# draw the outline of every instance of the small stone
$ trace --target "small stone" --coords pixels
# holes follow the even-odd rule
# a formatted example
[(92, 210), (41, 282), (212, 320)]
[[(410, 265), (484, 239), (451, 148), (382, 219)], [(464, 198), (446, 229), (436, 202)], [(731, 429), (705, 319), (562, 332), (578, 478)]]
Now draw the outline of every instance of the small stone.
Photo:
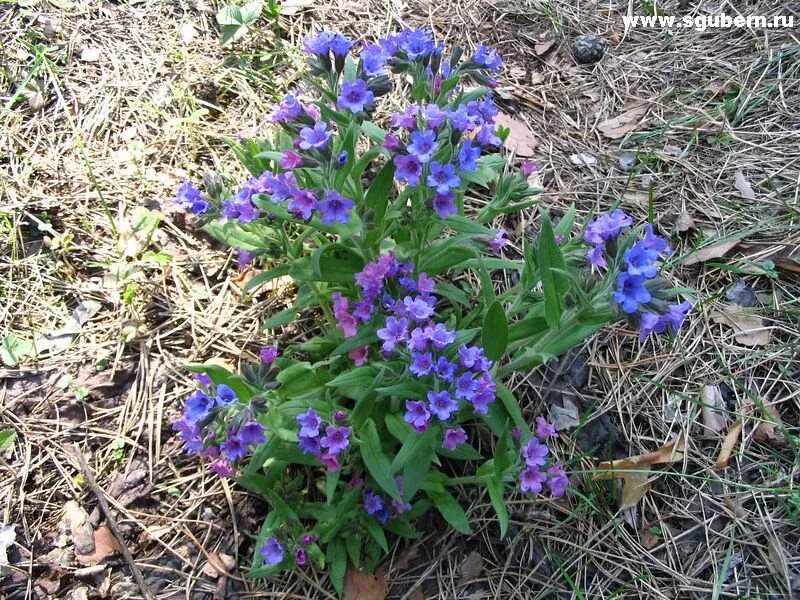
[(618, 159), (620, 167), (625, 171), (628, 171), (632, 168), (638, 163), (638, 159), (634, 154), (630, 152), (625, 151), (620, 153)]
[(747, 308), (756, 306), (758, 303), (757, 297), (755, 291), (745, 281), (740, 279), (730, 287), (726, 292), (726, 299), (734, 304)]
[(603, 39), (594, 35), (581, 35), (574, 39), (571, 46), (576, 61), (581, 64), (592, 64), (601, 60), (604, 54), (606, 45)]

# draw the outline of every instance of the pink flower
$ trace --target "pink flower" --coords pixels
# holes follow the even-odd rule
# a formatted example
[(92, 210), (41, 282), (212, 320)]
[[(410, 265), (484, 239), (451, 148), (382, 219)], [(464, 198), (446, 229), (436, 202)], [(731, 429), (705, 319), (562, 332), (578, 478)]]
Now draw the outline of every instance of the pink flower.
[(368, 346), (365, 345), (350, 351), (348, 355), (354, 362), (356, 366), (361, 366), (367, 363), (368, 357)]

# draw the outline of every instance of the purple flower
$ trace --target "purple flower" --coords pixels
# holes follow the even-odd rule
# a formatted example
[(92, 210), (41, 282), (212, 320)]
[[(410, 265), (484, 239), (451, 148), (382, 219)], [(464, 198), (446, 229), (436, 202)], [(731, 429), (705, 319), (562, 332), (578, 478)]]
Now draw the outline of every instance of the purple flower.
[(384, 352), (391, 352), (398, 343), (407, 339), (407, 332), (408, 322), (406, 318), (396, 318), (391, 316), (386, 318), (385, 327), (377, 330), (377, 335), (379, 339), (383, 340), (383, 347)]
[(681, 303), (669, 305), (667, 312), (663, 314), (663, 317), (666, 321), (669, 328), (675, 333), (679, 330), (687, 314), (693, 307), (692, 303), (685, 301)]
[(419, 327), (411, 330), (408, 342), (409, 349), (419, 352), (425, 351), (430, 340), (430, 332), (425, 328)]
[(523, 175), (529, 176), (540, 169), (536, 164), (529, 160), (523, 160), (520, 169)]
[(334, 455), (340, 454), (349, 444), (350, 429), (346, 427), (337, 427), (329, 425), (325, 431), (325, 436), (320, 439), (320, 446), (328, 449), (328, 453)]
[(447, 118), (448, 112), (443, 110), (436, 104), (430, 103), (432, 104), (427, 104), (423, 110), (423, 114), (426, 122), (426, 126), (430, 128), (439, 128), (445, 120)]
[(308, 534), (304, 534), (301, 538), (301, 543), (305, 545), (311, 545), (314, 541), (314, 539), (312, 535)]
[(617, 288), (613, 296), (614, 300), (619, 305), (625, 313), (630, 314), (636, 313), (639, 309), (640, 305), (645, 304), (651, 300), (652, 296), (649, 290), (644, 286), (647, 280), (643, 277), (639, 275), (632, 275), (628, 273), (622, 273), (618, 276), (617, 283)]
[(458, 445), (466, 443), (467, 439), (467, 433), (461, 428), (456, 429), (449, 429), (445, 430), (443, 443), (442, 445), (446, 450), (454, 451)]
[(396, 155), (393, 160), (396, 166), (396, 170), (394, 176), (396, 180), (405, 181), (412, 186), (416, 186), (419, 182), (422, 171), (422, 166), (418, 158), (413, 155)]
[(335, 472), (341, 469), (341, 465), (337, 456), (333, 454), (329, 453), (325, 453), (318, 456), (318, 458), (326, 467), (329, 472)]
[(250, 420), (244, 423), (240, 429), (238, 434), (242, 442), (246, 445), (253, 445), (262, 443), (266, 440), (265, 429), (259, 422)]
[(449, 215), (456, 214), (458, 210), (455, 204), (455, 193), (451, 192), (445, 194), (436, 194), (431, 202), (434, 210), (442, 220), (446, 219)]
[(659, 260), (659, 253), (655, 250), (648, 249), (643, 240), (636, 243), (624, 253), (623, 259), (626, 264), (626, 269), (629, 274), (635, 276), (640, 275), (648, 279), (655, 277), (658, 272), (658, 268), (655, 263)]
[(424, 401), (418, 401), (406, 400), (406, 412), (404, 416), (405, 422), (409, 423), (416, 432), (421, 433), (426, 430), (430, 419), (430, 413)]
[(542, 417), (539, 415), (536, 419), (536, 436), (541, 442), (545, 442), (546, 440), (557, 436), (557, 432), (556, 428)]
[(372, 493), (368, 488), (363, 491), (364, 508), (368, 515), (374, 515), (380, 512), (384, 509), (383, 501), (380, 496)]
[(196, 215), (203, 214), (210, 210), (210, 204), (202, 199), (200, 191), (190, 182), (184, 178), (183, 183), (178, 190), (176, 200), (182, 208)]
[(407, 315), (417, 322), (421, 322), (425, 321), (433, 315), (434, 311), (430, 304), (420, 297), (414, 298), (407, 296), (403, 299), (403, 303)]
[(438, 194), (443, 195), (448, 193), (451, 189), (455, 189), (460, 185), (461, 181), (460, 177), (456, 173), (455, 165), (449, 164), (442, 164), (435, 161), (430, 164), (430, 174), (427, 179), (428, 186), (435, 188)]
[(569, 480), (560, 462), (559, 461), (547, 470), (548, 479), (547, 484), (551, 494), (555, 497), (563, 496), (569, 484)]
[(658, 314), (647, 312), (642, 313), (640, 317), (640, 341), (642, 342), (647, 338), (650, 333), (663, 333), (669, 328), (673, 333), (677, 333), (685, 318), (686, 314), (692, 307), (691, 302), (682, 302), (684, 303), (670, 305), (664, 314)]
[(377, 44), (365, 45), (360, 53), (361, 65), (364, 74), (368, 77), (375, 77), (384, 75), (386, 71), (385, 67), (389, 56), (387, 52)]
[(476, 414), (488, 414), (488, 406), (495, 400), (495, 396), (493, 392), (484, 390), (476, 392), (470, 401)]
[(201, 428), (194, 422), (187, 418), (183, 418), (175, 422), (172, 427), (173, 430), (179, 433), (179, 437), (184, 443), (186, 453), (199, 453), (203, 451), (204, 445), (201, 435)]
[(321, 449), (318, 436), (308, 436), (298, 435), (298, 448), (305, 454), (309, 454), (316, 455), (320, 453)]
[(468, 400), (471, 400), (477, 390), (477, 383), (473, 378), (472, 373), (467, 372), (463, 374), (456, 380), (455, 387), (456, 397)]
[(439, 357), (434, 367), (434, 374), (443, 381), (449, 382), (453, 381), (456, 369), (456, 365), (449, 361), (444, 357)]
[(216, 390), (217, 394), (216, 399), (217, 403), (221, 406), (229, 406), (237, 401), (238, 398), (235, 392), (228, 386), (224, 384), (218, 385)]
[(414, 156), (418, 159), (420, 163), (426, 163), (430, 160), (438, 145), (435, 131), (430, 130), (424, 131), (415, 131), (410, 134), (410, 142), (406, 149), (409, 154)]
[(322, 420), (313, 408), (309, 408), (305, 413), (296, 416), (296, 421), (301, 428), (298, 435), (301, 437), (317, 437), (320, 433), (320, 428), (322, 424)]
[(285, 548), (275, 537), (269, 537), (259, 551), (266, 565), (273, 566), (282, 562), (284, 558)]
[(462, 105), (453, 110), (449, 110), (449, 118), (452, 128), (457, 131), (471, 131), (475, 126), (475, 120), (473, 116), (469, 114), (468, 108), (464, 105)]
[(335, 57), (343, 57), (347, 54), (354, 44), (354, 42), (352, 42), (339, 33), (335, 33), (330, 39), (329, 46)]
[(353, 314), (356, 318), (365, 323), (370, 321), (375, 311), (375, 307), (371, 301), (367, 299), (362, 299), (355, 303)]
[(435, 291), (435, 287), (436, 283), (434, 279), (428, 276), (424, 272), (419, 274), (417, 284), (417, 288), (420, 294), (431, 294)]
[(498, 73), (502, 64), (502, 59), (494, 49), (491, 49), (483, 45), (478, 45), (472, 59), (475, 64), (488, 70), (493, 73)]
[(358, 113), (368, 109), (371, 109), (374, 103), (374, 93), (367, 89), (367, 85), (365, 81), (361, 79), (357, 79), (352, 82), (347, 82), (343, 83), (340, 95), (337, 100), (337, 107), (342, 110), (349, 110), (354, 113)]
[(526, 463), (530, 467), (535, 467), (544, 466), (546, 462), (546, 456), (548, 455), (549, 451), (548, 447), (540, 442), (537, 438), (531, 438), (527, 444), (522, 450), (522, 456)]
[(290, 198), (298, 188), (296, 179), (293, 173), (289, 172), (279, 174), (268, 180), (268, 184), (272, 192), (269, 200), (276, 205)]
[(214, 405), (214, 400), (202, 391), (195, 391), (187, 400), (184, 407), (185, 414), (188, 421), (193, 423), (204, 419), (210, 412)]
[(408, 59), (412, 61), (429, 56), (435, 50), (435, 44), (429, 32), (425, 30), (410, 30), (406, 29), (401, 35), (403, 40), (400, 43), (400, 47), (406, 54)]
[(601, 242), (596, 245), (591, 249), (587, 253), (587, 258), (590, 263), (595, 266), (599, 268), (606, 268), (607, 264), (604, 255), (605, 249), (605, 245)]
[(277, 359), (279, 351), (277, 345), (273, 345), (273, 346), (262, 348), (259, 353), (260, 357), (262, 361), (265, 365), (270, 365)]
[(405, 113), (396, 113), (392, 115), (391, 128), (403, 128), (408, 130), (412, 130), (416, 128), (416, 117), (419, 112), (419, 106), (416, 104), (411, 104), (406, 107)]
[(341, 296), (339, 292), (332, 293), (333, 309), (333, 313), (336, 320), (337, 327), (343, 331), (345, 337), (354, 337), (357, 333), (358, 323), (355, 317), (349, 313), (349, 300)]
[(321, 214), (321, 222), (326, 225), (331, 225), (335, 222), (345, 224), (349, 222), (350, 216), (350, 211), (354, 206), (354, 202), (348, 198), (342, 197), (337, 191), (330, 191), (322, 201), (318, 205), (318, 209)]
[(361, 366), (367, 363), (368, 359), (368, 355), (369, 347), (365, 345), (355, 349), (348, 352), (348, 357), (354, 361), (355, 366)]
[(240, 269), (244, 269), (247, 265), (251, 263), (254, 257), (253, 254), (246, 250), (242, 249), (237, 249), (237, 265)]
[(302, 166), (303, 162), (302, 157), (297, 153), (293, 151), (289, 150), (285, 150), (282, 157), (279, 162), (280, 167), (284, 169), (289, 170)]
[(495, 126), (491, 124), (483, 124), (475, 138), (475, 141), (482, 146), (493, 146), (498, 147), (502, 145), (502, 140), (495, 133)]
[(213, 462), (209, 467), (209, 471), (213, 472), (221, 477), (225, 478), (232, 477), (236, 475), (236, 471), (232, 467), (227, 461), (220, 459)]
[(234, 435), (229, 432), (229, 436), (227, 440), (220, 445), (220, 449), (225, 453), (227, 459), (233, 462), (247, 455), (247, 448), (243, 441), (238, 435)]
[(298, 145), (303, 150), (317, 149), (321, 150), (327, 147), (328, 141), (332, 134), (327, 128), (327, 122), (320, 121), (315, 124), (313, 128), (305, 127), (300, 130)]
[(613, 213), (601, 215), (589, 223), (584, 234), (584, 240), (591, 244), (599, 244), (617, 237), (621, 231), (632, 224), (632, 218), (620, 209), (616, 209)]
[(422, 352), (416, 352), (411, 355), (412, 361), (409, 370), (411, 373), (418, 377), (422, 377), (429, 374), (433, 367), (433, 359), (430, 352), (420, 353)]
[(435, 348), (442, 350), (454, 342), (457, 336), (456, 332), (453, 330), (449, 330), (443, 323), (437, 323), (432, 329), (430, 336), (430, 338)]
[(655, 233), (652, 225), (647, 225), (645, 228), (645, 237), (641, 242), (645, 247), (658, 253), (667, 255), (671, 254), (671, 249), (668, 242), (662, 237)]
[(384, 139), (383, 143), (383, 147), (392, 152), (397, 152), (402, 148), (402, 144), (398, 137), (391, 133), (387, 133)]
[(502, 227), (488, 242), (488, 244), (493, 253), (499, 255), (502, 249), (509, 241), (505, 238), (507, 231)]
[(480, 157), (481, 151), (480, 147), (474, 146), (470, 140), (463, 142), (458, 154), (459, 168), (463, 171), (473, 172), (477, 170), (478, 167), (477, 160)]
[(312, 192), (308, 190), (298, 188), (293, 191), (291, 200), (288, 205), (289, 212), (297, 219), (307, 221), (312, 217), (313, 211), (318, 208), (318, 203), (316, 198)]
[(429, 402), (431, 414), (435, 415), (440, 420), (444, 421), (450, 418), (451, 414), (458, 410), (458, 402), (453, 398), (449, 392), (445, 391), (435, 392), (430, 390), (427, 394), (427, 398)]
[(307, 554), (305, 548), (298, 547), (295, 551), (295, 561), (298, 566), (305, 566), (307, 562)]
[(303, 107), (294, 95), (288, 94), (275, 108), (271, 114), (266, 119), (275, 123), (290, 123), (296, 120), (303, 112)]
[(328, 31), (323, 31), (315, 36), (309, 35), (304, 38), (303, 46), (303, 50), (318, 57), (326, 56), (330, 53), (331, 44), (334, 34)]
[(542, 472), (537, 468), (532, 466), (528, 466), (520, 472), (520, 490), (523, 492), (527, 492), (540, 493), (543, 488), (542, 484), (546, 481), (546, 474)]
[(474, 346), (468, 346), (461, 345), (458, 350), (459, 358), (461, 366), (467, 369), (473, 368), (478, 360), (482, 357), (483, 353), (482, 348)]

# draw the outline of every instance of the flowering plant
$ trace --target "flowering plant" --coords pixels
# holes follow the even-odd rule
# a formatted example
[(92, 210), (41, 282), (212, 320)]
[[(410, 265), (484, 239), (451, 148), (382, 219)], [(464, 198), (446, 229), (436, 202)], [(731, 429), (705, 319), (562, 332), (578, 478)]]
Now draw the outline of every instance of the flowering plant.
[[(554, 225), (543, 211), (538, 239), (523, 241), (522, 258), (506, 257), (506, 231), (488, 228), (495, 217), (533, 207), (538, 190), (529, 186), (524, 175), (532, 166), (512, 167), (500, 151), (508, 132), (494, 123), (498, 110), (490, 93), (502, 61), (496, 52), (481, 46), (468, 58), (456, 47), (448, 57), (427, 31), (406, 30), (361, 48), (339, 34), (324, 32), (304, 40), (310, 59), (307, 91), (286, 96), (268, 118), (276, 132), (273, 140), (238, 140), (232, 147), (253, 176), (233, 194), (216, 178), (206, 177), (204, 193), (187, 181), (178, 191), (178, 202), (212, 235), (239, 250), (241, 263), (257, 262), (268, 267), (249, 282), (249, 291), (279, 276), (290, 276), (298, 286), (295, 304), (266, 321), (272, 331), (291, 323), (301, 311), (318, 316), (318, 334), (300, 343), (263, 348), (260, 362), (238, 376), (214, 365), (191, 365), (200, 387), (186, 401), (183, 417), (174, 425), (189, 451), (206, 459), (211, 470), (263, 496), (272, 508), (259, 534), (250, 576), (263, 578), (287, 568), (313, 563), (328, 568), (333, 584), (340, 592), (348, 560), (372, 570), (389, 549), (388, 535), (416, 538), (415, 519), (434, 507), (455, 530), (470, 533), (470, 522), (450, 488), (458, 483), (485, 486), (497, 513), (501, 536), (509, 527), (504, 495), (510, 486), (526, 493), (564, 496), (569, 482), (562, 462), (554, 459), (555, 428), (540, 416), (531, 428), (503, 380), (513, 372), (527, 370), (571, 348), (613, 319), (624, 318), (647, 334), (677, 330), (691, 304), (669, 304), (676, 294), (659, 275), (660, 259), (670, 253), (667, 243), (650, 228), (633, 228), (632, 219), (620, 210), (600, 215), (575, 235), (574, 209)], [(376, 125), (377, 100), (392, 91), (391, 72), (415, 102), (390, 115), (388, 131)], [(497, 292), (492, 274), (499, 271), (511, 272), (516, 283)], [(481, 428), (494, 433), (493, 448), (474, 446)]]

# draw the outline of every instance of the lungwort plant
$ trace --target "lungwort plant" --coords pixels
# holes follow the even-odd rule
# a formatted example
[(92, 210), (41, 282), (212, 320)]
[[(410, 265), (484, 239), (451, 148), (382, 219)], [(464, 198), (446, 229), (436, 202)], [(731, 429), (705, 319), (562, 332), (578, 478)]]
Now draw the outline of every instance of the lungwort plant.
[[(183, 418), (174, 424), (189, 452), (199, 455), (209, 469), (264, 497), (271, 507), (259, 534), (249, 575), (260, 578), (311, 564), (328, 569), (334, 586), (341, 592), (347, 561), (374, 570), (396, 537), (418, 538), (415, 522), (433, 508), (455, 529), (468, 535), (471, 524), (453, 490), (455, 485), (485, 486), (497, 514), (501, 535), (508, 529), (506, 494), (514, 488), (524, 493), (561, 496), (567, 492), (568, 476), (550, 445), (558, 432), (540, 416), (530, 425), (503, 380), (515, 372), (526, 371), (575, 346), (610, 321), (625, 318), (642, 334), (677, 330), (691, 304), (679, 302), (658, 271), (670, 248), (650, 227), (636, 227), (621, 209), (606, 213), (579, 228), (571, 211), (555, 224), (542, 211), (538, 237), (524, 240), (521, 260), (504, 259), (505, 231), (489, 227), (496, 217), (533, 207), (538, 191), (528, 186), (524, 171), (508, 164), (501, 150), (507, 131), (493, 123), (498, 112), (491, 90), (502, 59), (483, 45), (466, 58), (458, 46), (449, 54), (424, 30), (404, 30), (400, 34), (359, 46), (338, 34), (324, 32), (305, 40), (310, 72), (302, 91), (287, 96), (268, 117), (273, 135), (270, 140), (241, 139), (231, 145), (252, 176), (233, 191), (215, 177), (206, 177), (203, 192), (188, 181), (178, 191), (178, 201), (208, 233), (239, 250), (241, 263), (254, 262), (263, 268), (248, 284), (248, 292), (278, 277), (290, 276), (297, 286), (294, 305), (270, 318), (265, 326), (274, 332), (294, 322), (300, 313), (316, 316), (316, 327), (301, 343), (263, 348), (260, 363), (235, 374), (213, 365), (193, 365), (199, 388), (186, 400)], [(380, 99), (394, 89), (413, 101), (377, 125), (374, 120)], [(477, 441), (480, 428), (493, 433), (491, 448)]]

